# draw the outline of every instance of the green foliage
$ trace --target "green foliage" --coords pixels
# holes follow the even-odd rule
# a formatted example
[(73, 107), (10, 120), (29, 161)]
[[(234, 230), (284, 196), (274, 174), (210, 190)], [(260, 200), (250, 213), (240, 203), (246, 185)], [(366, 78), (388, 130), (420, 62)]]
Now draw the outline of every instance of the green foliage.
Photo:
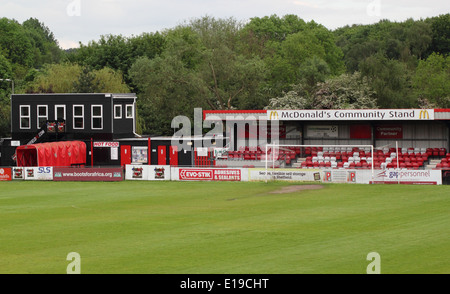
[(301, 83), (294, 86), (292, 90), (279, 97), (270, 100), (270, 104), (265, 109), (365, 109), (373, 109), (377, 108), (376, 93), (369, 84), (367, 78), (363, 78), (359, 71), (352, 74), (343, 74), (337, 77), (331, 78), (323, 82), (319, 82), (312, 87), (307, 89), (304, 87), (305, 83)]
[[(233, 18), (220, 19), (206, 16), (186, 21), (178, 26), (154, 33), (144, 33), (128, 37), (110, 34), (76, 48), (62, 51), (52, 31), (36, 18), (30, 18), (21, 24), (12, 19), (0, 18), (0, 78), (14, 79), (17, 93), (76, 92), (137, 92), (139, 119), (144, 133), (159, 134), (171, 134), (170, 120), (177, 115), (193, 116), (193, 108), (216, 109), (258, 109), (280, 105), (299, 108), (336, 107), (408, 108), (413, 107), (449, 107), (449, 82), (448, 57), (450, 45), (450, 13), (421, 20), (408, 19), (402, 22), (382, 20), (375, 24), (346, 26), (332, 31), (313, 21), (306, 22), (296, 15), (290, 14), (283, 16), (253, 17), (246, 24)], [(0, 89), (2, 119), (8, 121), (10, 85), (2, 82)], [(0, 125), (0, 134), (9, 133), (9, 126)]]
[(64, 63), (59, 64), (48, 64), (44, 66), (42, 70), (38, 73), (33, 81), (27, 84), (26, 93), (70, 93), (74, 91), (74, 82), (79, 75), (80, 75), (82, 71), (82, 67), (78, 65), (74, 64)]
[(126, 37), (119, 35), (111, 35), (101, 36), (98, 41), (92, 41), (85, 45), (80, 43), (80, 48), (71, 51), (67, 53), (66, 58), (69, 62), (76, 63), (84, 66), (88, 66), (96, 70), (99, 70), (106, 67), (123, 73), (125, 81), (129, 84), (128, 71), (136, 59), (142, 56), (153, 58), (162, 52), (165, 42), (164, 37), (159, 33), (149, 34), (151, 33), (144, 33), (138, 36)]
[(59, 47), (58, 42), (55, 38), (53, 34), (48, 27), (47, 27), (37, 19), (31, 18), (22, 23), (22, 25), (28, 35), (34, 49), (34, 58), (33, 67), (40, 67), (44, 64), (49, 63), (59, 62), (61, 60), (62, 52)]
[(433, 53), (425, 60), (420, 61), (413, 79), (413, 86), (423, 104), (425, 102), (428, 104), (434, 105), (434, 107), (449, 108), (450, 106), (450, 56), (443, 57), (441, 54)]
[(415, 100), (411, 88), (411, 72), (408, 71), (406, 64), (394, 59), (389, 59), (380, 54), (376, 54), (365, 59), (359, 66), (362, 75), (368, 79), (369, 83), (377, 93), (377, 105), (381, 108), (410, 108), (414, 107)]
[[(321, 60), (326, 63), (327, 70), (321, 72), (327, 76), (338, 75), (345, 71), (345, 66), (342, 59), (343, 55), (342, 51), (336, 44), (334, 34), (323, 26), (312, 21), (308, 23), (294, 15), (287, 15), (281, 18), (275, 15), (269, 17), (259, 18), (254, 18), (242, 29), (242, 39), (247, 44), (242, 46), (244, 54), (257, 55), (266, 63), (270, 75), (265, 83), (269, 93), (278, 94), (282, 91), (289, 91), (292, 85), (304, 79), (303, 74), (308, 75), (310, 80), (313, 74), (307, 72), (312, 70), (311, 65), (311, 61)], [(314, 84), (314, 80), (309, 82)]]
[(80, 65), (67, 63), (61, 63), (59, 64), (48, 64), (39, 73), (29, 73), (35, 77), (27, 85), (25, 92), (30, 93), (125, 93), (129, 92), (128, 86), (124, 83), (122, 74), (109, 68), (105, 68), (98, 70), (93, 70), (88, 67), (81, 67)]
[(174, 131), (170, 129), (170, 122), (176, 115), (184, 115), (192, 118), (194, 106), (206, 109), (228, 109), (252, 107), (264, 107), (267, 102), (261, 94), (261, 83), (264, 79), (266, 74), (265, 63), (258, 57), (247, 57), (232, 49), (238, 47), (237, 36), (239, 29), (239, 24), (232, 19), (228, 20), (216, 20), (212, 18), (206, 17), (189, 25), (181, 25), (165, 32), (166, 40), (165, 50), (160, 56), (150, 59), (146, 57), (138, 59), (130, 69), (129, 76), (139, 91), (141, 104), (139, 109), (146, 122), (144, 132), (169, 134)]
[(98, 81), (95, 80), (95, 75), (92, 73), (90, 68), (86, 66), (86, 67), (83, 68), (76, 81), (74, 81), (73, 88), (73, 92), (76, 93), (93, 93), (98, 92), (99, 85)]
[(16, 21), (5, 18), (0, 18), (0, 50), (6, 58), (10, 61), (14, 68), (16, 64), (24, 66), (32, 66), (34, 53), (33, 47), (30, 39), (27, 34), (26, 30)]
[(426, 19), (427, 23), (431, 24), (432, 34), (431, 33), (432, 39), (431, 46), (429, 47), (428, 54), (432, 54), (433, 52), (441, 54), (446, 55), (450, 53), (450, 14), (449, 13)]

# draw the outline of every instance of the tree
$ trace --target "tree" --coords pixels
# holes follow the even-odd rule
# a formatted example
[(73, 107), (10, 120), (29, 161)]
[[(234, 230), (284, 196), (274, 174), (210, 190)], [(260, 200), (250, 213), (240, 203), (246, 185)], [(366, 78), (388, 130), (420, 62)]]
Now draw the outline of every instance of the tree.
[[(252, 18), (250, 22), (244, 27), (241, 34), (243, 52), (247, 55), (253, 56), (257, 54), (265, 63), (270, 72), (265, 87), (269, 95), (276, 95), (282, 91), (286, 92), (290, 90), (292, 85), (300, 82), (302, 78), (301, 74), (311, 69), (311, 61), (321, 59), (326, 63), (328, 68), (327, 75), (338, 75), (345, 71), (345, 65), (343, 61), (343, 54), (340, 48), (336, 46), (334, 34), (323, 26), (318, 24), (313, 21), (307, 23), (296, 15), (287, 15), (281, 18), (275, 15), (269, 17), (259, 18)], [(303, 66), (309, 68), (302, 71)]]
[[(152, 59), (140, 58), (134, 63), (129, 72), (132, 81), (137, 87), (140, 97), (140, 113), (145, 118), (146, 132), (167, 134), (171, 133), (170, 124), (172, 118), (179, 115), (184, 115), (193, 119), (193, 107), (212, 109), (260, 108), (268, 103), (261, 91), (261, 86), (267, 72), (265, 63), (258, 57), (249, 57), (239, 53), (238, 47), (238, 33), (240, 24), (233, 19), (219, 20), (209, 17), (205, 17), (164, 32), (166, 39), (164, 53)], [(161, 129), (156, 125), (165, 125)]]
[(260, 97), (259, 93), (260, 87), (266, 76), (267, 71), (263, 61), (256, 57), (250, 59), (232, 52), (228, 47), (221, 47), (214, 50), (205, 52), (205, 60), (197, 75), (201, 82), (199, 85), (200, 90), (206, 101), (211, 109), (234, 109), (239, 108), (244, 109), (262, 106), (265, 101), (258, 101)]
[(78, 78), (73, 84), (73, 92), (78, 93), (93, 93), (98, 92), (99, 84), (99, 82), (95, 80), (95, 76), (92, 72), (90, 68), (86, 65), (82, 70), (78, 77)]
[(330, 75), (330, 69), (327, 63), (322, 59), (314, 55), (312, 58), (308, 58), (302, 65), (299, 71), (300, 83), (304, 85), (307, 90), (312, 90), (318, 82), (324, 82), (326, 78)]
[(110, 34), (101, 36), (98, 41), (92, 41), (85, 45), (80, 43), (80, 48), (71, 51), (66, 54), (66, 58), (69, 62), (79, 64), (83, 66), (88, 66), (95, 70), (99, 70), (106, 67), (123, 73), (126, 82), (131, 86), (131, 81), (128, 76), (128, 71), (137, 58), (144, 56), (152, 58), (162, 53), (165, 46), (165, 38), (159, 32), (154, 33), (144, 33), (137, 36), (125, 37), (121, 35), (114, 35)]
[(445, 55), (450, 53), (450, 13), (439, 15), (439, 16), (426, 19), (427, 23), (431, 24), (432, 35), (432, 39), (431, 44), (428, 50), (428, 55), (431, 55), (433, 52), (438, 53)]
[(16, 21), (5, 18), (0, 18), (0, 52), (10, 61), (14, 68), (18, 66), (23, 66), (28, 67), (33, 65), (33, 48), (31, 42), (22, 26)]
[(450, 56), (444, 56), (437, 53), (433, 53), (425, 60), (420, 61), (414, 76), (413, 79), (413, 86), (421, 103), (426, 103), (435, 107), (450, 108)]
[(167, 135), (171, 133), (171, 119), (179, 115), (184, 115), (188, 117), (193, 118), (192, 108), (207, 106), (201, 104), (198, 100), (198, 94), (193, 76), (183, 65), (182, 61), (174, 56), (165, 56), (152, 59), (145, 57), (138, 58), (131, 68), (129, 74), (133, 82), (137, 87), (139, 94), (138, 110), (143, 120), (141, 124), (144, 133), (149, 134)]
[(363, 77), (368, 79), (369, 85), (377, 92), (377, 103), (380, 108), (410, 108), (416, 106), (416, 100), (412, 92), (412, 83), (411, 79), (412, 73), (408, 68), (406, 64), (394, 59), (388, 59), (382, 54), (377, 54), (367, 58), (359, 64), (360, 71)]
[(80, 65), (67, 63), (46, 65), (41, 71), (36, 74), (34, 79), (27, 83), (25, 90), (28, 93), (114, 93), (128, 93), (129, 89), (124, 82), (123, 77), (121, 73), (108, 68), (97, 70), (91, 70), (87, 67), (83, 68)]
[[(0, 83), (0, 137), (8, 136), (10, 132), (10, 103), (9, 96), (11, 93), (11, 86), (9, 82), (4, 81)], [(0, 53), (0, 78), (6, 79), (7, 78), (12, 78), (13, 70), (12, 72), (12, 67), (9, 61)]]
[(165, 36), (165, 50), (158, 56), (151, 59), (147, 57), (141, 57), (136, 60), (131, 67), (128, 73), (131, 81), (136, 87), (139, 98), (138, 109), (142, 120), (141, 125), (145, 134), (164, 134), (168, 135), (172, 131), (170, 127), (172, 118), (179, 115), (184, 115), (193, 119), (193, 113), (192, 109), (195, 107), (207, 107), (207, 104), (199, 99), (199, 95), (198, 86), (199, 82), (195, 77), (194, 73), (202, 61), (202, 55), (205, 48), (201, 43), (199, 36), (189, 27), (184, 27), (180, 26), (175, 29), (164, 32)]
[(48, 27), (47, 27), (36, 18), (31, 18), (25, 21), (24, 21), (22, 25), (26, 32), (32, 44), (34, 51), (34, 58), (33, 67), (40, 67), (46, 63), (60, 62), (62, 55), (62, 51), (59, 47), (58, 42)]
[(324, 82), (318, 83), (316, 87), (312, 104), (312, 108), (317, 109), (374, 109), (378, 108), (376, 91), (369, 85), (367, 78), (365, 78), (358, 72), (351, 74), (343, 74), (335, 78), (329, 79)]
[(287, 92), (283, 96), (271, 99), (269, 104), (265, 109), (362, 109), (367, 108), (371, 109), (378, 108), (376, 101), (376, 92), (370, 86), (367, 79), (363, 78), (359, 72), (351, 74), (343, 74), (337, 77), (326, 79), (328, 80), (316, 84), (313, 90), (305, 90), (303, 84), (298, 84), (294, 86), (292, 91)]
[(93, 82), (96, 86), (97, 84), (96, 92), (101, 93), (130, 93), (130, 87), (125, 83), (124, 76), (120, 71), (111, 69), (111, 68), (106, 67), (99, 70), (94, 70), (93, 73), (95, 78)]

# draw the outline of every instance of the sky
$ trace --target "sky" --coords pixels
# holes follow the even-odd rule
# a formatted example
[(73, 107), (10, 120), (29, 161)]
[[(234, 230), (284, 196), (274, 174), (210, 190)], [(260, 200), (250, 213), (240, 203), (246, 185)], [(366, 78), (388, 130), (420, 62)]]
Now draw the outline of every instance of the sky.
[(416, 20), (445, 14), (450, 12), (450, 1), (446, 0), (305, 0), (146, 0), (41, 0), (37, 1), (27, 0), (16, 0), (12, 1), (0, 0), (0, 17), (5, 17), (16, 20), (21, 23), (31, 17), (36, 18), (52, 31), (61, 48), (65, 49), (79, 47), (79, 43), (87, 44), (91, 41), (98, 41), (102, 35), (122, 35), (127, 37), (170, 29), (190, 20), (207, 16), (224, 19), (233, 18), (239, 21), (246, 22), (252, 18), (274, 15), (281, 17), (287, 14), (295, 14), (307, 22), (313, 20), (331, 30), (347, 25), (358, 24), (372, 24), (384, 19), (401, 22), (409, 18)]

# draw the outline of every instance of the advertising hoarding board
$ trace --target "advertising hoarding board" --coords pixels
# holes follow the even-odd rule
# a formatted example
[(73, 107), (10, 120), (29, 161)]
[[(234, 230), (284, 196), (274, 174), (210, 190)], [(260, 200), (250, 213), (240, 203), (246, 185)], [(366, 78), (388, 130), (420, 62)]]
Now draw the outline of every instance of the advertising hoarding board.
[(53, 180), (56, 181), (122, 181), (124, 177), (123, 176), (123, 169), (119, 167), (117, 168), (63, 168), (53, 167)]

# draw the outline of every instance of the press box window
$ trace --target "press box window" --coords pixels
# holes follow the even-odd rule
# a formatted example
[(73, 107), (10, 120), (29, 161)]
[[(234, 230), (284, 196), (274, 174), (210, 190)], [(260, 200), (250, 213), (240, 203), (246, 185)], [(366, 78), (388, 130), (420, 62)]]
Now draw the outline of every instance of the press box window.
[(22, 106), (24, 105), (20, 106), (20, 129), (29, 129), (31, 128), (30, 119), (30, 106)]
[(93, 105), (92, 108), (92, 115), (91, 113), (92, 121), (92, 129), (102, 129), (103, 127), (103, 117), (102, 106), (100, 105)]
[(134, 109), (133, 105), (126, 105), (126, 118), (134, 118)]
[(73, 128), (76, 129), (84, 129), (84, 106), (82, 105), (74, 105), (73, 108)]
[(114, 118), (117, 119), (121, 119), (122, 117), (122, 105), (114, 105)]
[(37, 108), (37, 128), (40, 128), (45, 124), (48, 119), (48, 106), (46, 105), (38, 105)]
[(64, 105), (55, 105), (55, 120), (66, 120), (66, 106)]

